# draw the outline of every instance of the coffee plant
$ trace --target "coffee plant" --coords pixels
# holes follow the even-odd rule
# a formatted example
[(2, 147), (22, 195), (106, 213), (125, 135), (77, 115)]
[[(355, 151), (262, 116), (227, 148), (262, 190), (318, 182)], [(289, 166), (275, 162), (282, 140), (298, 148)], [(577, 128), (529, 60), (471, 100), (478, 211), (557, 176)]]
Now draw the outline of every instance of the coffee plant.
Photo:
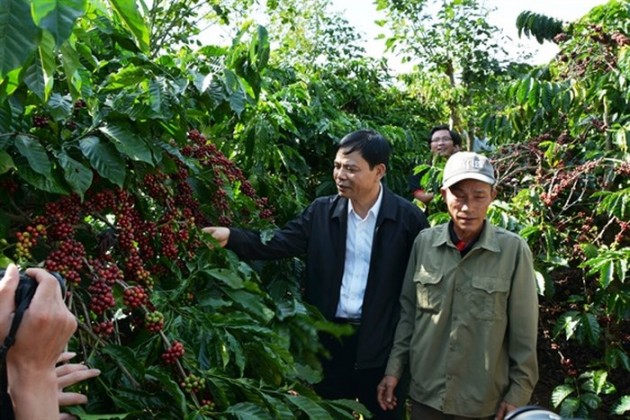
[[(79, 321), (79, 329), (68, 345), (90, 365), (102, 369), (101, 377), (76, 387), (90, 397), (87, 406), (68, 409), (76, 415), (104, 418), (353, 418), (367, 411), (354, 401), (323, 401), (310, 387), (321, 377), (319, 359), (326, 356), (317, 336), (322, 331), (340, 335), (350, 332), (326, 321), (300, 298), (303, 266), (300, 260), (266, 263), (241, 261), (217, 245), (199, 229), (208, 225), (241, 225), (266, 231), (294, 217), (314, 196), (334, 192), (330, 167), (336, 141), (356, 128), (373, 127), (390, 139), (395, 150), (385, 182), (398, 193), (406, 196), (406, 179), (418, 162), (429, 162), (425, 136), (431, 126), (448, 120), (452, 102), (440, 106), (439, 81), (427, 73), (405, 75), (406, 90), (398, 88), (381, 61), (362, 58), (356, 45), (344, 60), (335, 59), (335, 40), (355, 41), (344, 19), (326, 19), (326, 37), (318, 38), (316, 25), (306, 27), (299, 44), (319, 59), (328, 52), (331, 60), (299, 61), (300, 51), (281, 51), (274, 56), (268, 31), (247, 18), (251, 1), (214, 2), (213, 13), (228, 23), (233, 8), (241, 23), (230, 47), (203, 45), (192, 37), (197, 33), (195, 8), (200, 2), (156, 2), (149, 8), (130, 0), (34, 2), (7, 0), (0, 8), (0, 191), (0, 267), (12, 262), (59, 272), (68, 280), (67, 303)], [(541, 296), (540, 353), (545, 355), (537, 403), (554, 408), (566, 416), (597, 417), (624, 416), (630, 411), (629, 359), (630, 290), (628, 286), (630, 190), (629, 132), (630, 4), (614, 0), (576, 22), (559, 27), (556, 22), (529, 12), (522, 20), (528, 35), (554, 40), (561, 48), (556, 59), (544, 67), (513, 66), (507, 71), (488, 67), (493, 75), (457, 92), (466, 101), (464, 118), (485, 114), (484, 120), (466, 122), (463, 126), (481, 127), (496, 149), (491, 156), (499, 172), (500, 193), (489, 214), (493, 222), (525, 236), (534, 252)], [(438, 196), (430, 208), (433, 223), (448, 220)], [(268, 13), (279, 12), (270, 24), (279, 26), (290, 11), (270, 3)], [(427, 185), (440, 184), (438, 165), (424, 176)], [(310, 38), (334, 43), (308, 47)]]
[(63, 275), (68, 283), (66, 302), (78, 319), (80, 327), (68, 346), (104, 373), (97, 379), (77, 387), (90, 398), (86, 408), (70, 408), (71, 413), (130, 418), (296, 418), (302, 416), (325, 418), (349, 418), (366, 410), (354, 401), (322, 401), (309, 386), (320, 379), (318, 331), (324, 329), (338, 334), (346, 332), (324, 322), (315, 310), (302, 303), (289, 282), (274, 289), (278, 298), (273, 298), (257, 272), (203, 236), (199, 227), (215, 224), (231, 225), (234, 221), (263, 229), (272, 226), (276, 213), (267, 196), (261, 196), (237, 164), (219, 149), (253, 119), (269, 48), (263, 27), (236, 41), (232, 49), (206, 47), (194, 54), (184, 45), (178, 54), (157, 55), (151, 59), (149, 29), (134, 3), (113, 1), (104, 8), (93, 2), (60, 2), (47, 8), (17, 0), (0, 11), (1, 32), (16, 38), (1, 40), (5, 58), (0, 73), (0, 188), (2, 192), (0, 227), (2, 266), (14, 261), (23, 266), (42, 266)]
[[(630, 120), (627, 84), (630, 73), (629, 25), (630, 3), (623, 1), (612, 1), (594, 9), (580, 20), (552, 31), (561, 51), (549, 65), (534, 69), (528, 76), (506, 87), (507, 106), (486, 119), (486, 128), (495, 135), (497, 143), (506, 142), (493, 156), (500, 175), (502, 207), (495, 207), (495, 220), (526, 237), (535, 254), (541, 294), (541, 351), (555, 359), (553, 376), (565, 375), (543, 404), (556, 408), (562, 416), (596, 418), (627, 414), (630, 410), (630, 385), (626, 379), (630, 367), (630, 290), (628, 266), (630, 259), (630, 239), (627, 220), (630, 213), (629, 142)], [(529, 30), (534, 35), (537, 27), (542, 28), (541, 40), (546, 36), (545, 22), (533, 25), (534, 14), (528, 14)], [(515, 135), (527, 140), (516, 144), (509, 142)]]

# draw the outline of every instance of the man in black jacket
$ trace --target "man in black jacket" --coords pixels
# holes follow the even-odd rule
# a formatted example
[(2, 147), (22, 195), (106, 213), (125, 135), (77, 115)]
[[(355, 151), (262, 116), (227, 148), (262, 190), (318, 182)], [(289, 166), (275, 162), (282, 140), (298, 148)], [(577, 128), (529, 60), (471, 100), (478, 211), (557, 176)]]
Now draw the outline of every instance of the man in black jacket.
[(357, 399), (380, 419), (398, 418), (402, 413), (384, 412), (376, 401), (376, 388), (383, 375), (400, 310), (399, 296), (411, 248), (419, 231), (428, 226), (425, 216), (415, 205), (393, 193), (380, 182), (386, 173), (391, 148), (383, 136), (372, 130), (359, 130), (349, 134), (341, 140), (335, 158), (333, 175), (338, 191), (337, 195), (318, 198), (305, 209), (301, 215), (276, 232), (270, 240), (262, 243), (259, 232), (242, 229), (219, 227), (205, 227), (221, 245), (236, 252), (239, 257), (253, 259), (275, 259), (306, 255), (306, 274), (305, 300), (317, 307), (326, 318), (335, 322), (356, 325), (356, 333), (340, 341), (327, 337), (321, 339), (333, 357), (322, 362), (325, 379), (315, 388), (322, 397), (332, 399), (342, 398)]

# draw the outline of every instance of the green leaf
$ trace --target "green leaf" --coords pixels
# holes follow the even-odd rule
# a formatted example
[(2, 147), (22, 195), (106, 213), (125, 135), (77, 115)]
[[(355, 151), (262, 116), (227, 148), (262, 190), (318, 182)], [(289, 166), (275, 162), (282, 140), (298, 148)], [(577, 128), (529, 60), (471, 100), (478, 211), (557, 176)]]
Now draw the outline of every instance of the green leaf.
[(601, 405), (601, 399), (598, 395), (588, 392), (587, 392), (580, 395), (580, 399), (582, 402), (584, 404), (593, 410), (599, 408)]
[(97, 137), (91, 136), (80, 140), (79, 145), (83, 154), (102, 177), (121, 187), (123, 186), (126, 174), (125, 162), (120, 156), (111, 144), (103, 142)]
[(630, 358), (622, 349), (614, 348), (608, 352), (607, 351), (606, 360), (608, 365), (614, 369), (620, 366), (625, 370), (630, 372)]
[(143, 138), (134, 134), (123, 125), (114, 123), (103, 127), (99, 127), (99, 130), (107, 136), (112, 142), (116, 148), (121, 154), (125, 155), (134, 160), (144, 162), (154, 166), (153, 157), (152, 153), (150, 149)]
[(612, 260), (606, 260), (599, 266), (599, 282), (601, 286), (605, 289), (610, 285), (614, 278), (614, 268)]
[(341, 418), (336, 416), (339, 415), (343, 418), (354, 419), (353, 413), (362, 414), (364, 418), (368, 418), (369, 410), (362, 404), (355, 400), (341, 399), (337, 400), (328, 400), (322, 403), (329, 411), (333, 409), (335, 414), (334, 418)]
[(540, 97), (543, 107), (548, 111), (552, 110), (553, 104), (552, 102), (554, 94), (552, 90), (551, 82), (545, 82), (541, 87), (540, 93)]
[(277, 419), (287, 419), (296, 418), (292, 412), (285, 402), (278, 398), (274, 398), (267, 394), (263, 394), (262, 397), (264, 398), (268, 408), (272, 411), (272, 416)]
[(231, 406), (224, 412), (231, 414), (237, 419), (246, 420), (252, 420), (259, 419), (264, 420), (266, 419), (273, 420), (270, 414), (261, 407), (255, 404), (248, 402), (243, 402)]
[(558, 320), (554, 328), (554, 337), (557, 337), (562, 330), (564, 330), (567, 340), (571, 338), (575, 332), (580, 322), (577, 311), (568, 311), (561, 316)]
[(614, 136), (614, 140), (615, 144), (619, 147), (619, 149), (625, 153), (628, 153), (628, 148), (629, 150), (627, 131), (623, 129), (621, 129), (616, 132)]
[(132, 349), (128, 347), (110, 344), (102, 348), (103, 352), (111, 357), (130, 374), (135, 380), (139, 382), (143, 380), (146, 373), (144, 369), (144, 365), (143, 361), (137, 359)]
[(584, 253), (586, 257), (590, 259), (595, 258), (598, 254), (598, 248), (594, 245), (591, 243), (582, 243), (584, 244), (580, 244), (580, 247)]
[(250, 60), (259, 72), (263, 70), (269, 60), (270, 48), (267, 30), (264, 26), (259, 25), (257, 28), (256, 35), (253, 39), (250, 45)]
[(535, 271), (535, 275), (537, 288), (537, 291), (539, 295), (544, 295), (545, 292), (546, 282), (544, 277), (543, 274), (538, 271)]
[(31, 169), (37, 173), (44, 175), (50, 175), (52, 167), (51, 163), (44, 147), (40, 143), (39, 141), (31, 137), (23, 135), (18, 135), (15, 140), (15, 144), (19, 152), (27, 159)]
[(66, 195), (71, 192), (66, 187), (62, 185), (62, 181), (55, 176), (55, 174), (42, 175), (33, 171), (31, 167), (27, 165), (18, 165), (18, 175), (24, 180), (38, 189), (44, 191), (56, 194), (62, 194)]
[(274, 312), (262, 303), (260, 297), (246, 291), (229, 289), (224, 289), (224, 292), (235, 302), (251, 313), (255, 314), (264, 321), (270, 321), (274, 316)]
[(238, 76), (235, 73), (228, 69), (224, 70), (226, 88), (228, 89), (229, 97), (229, 101), (230, 107), (239, 117), (244, 110), (245, 106), (246, 96), (239, 82)]
[[(8, 101), (4, 101), (0, 100), (0, 132), (8, 133), (8, 132), (12, 131), (13, 121), (13, 116), (12, 109)], [(0, 148), (4, 148), (1, 144)]]
[(33, 2), (33, 15), (38, 26), (50, 32), (54, 38), (56, 46), (59, 46), (69, 38), (72, 32), (76, 19), (84, 14), (87, 4), (86, 0), (38, 0)]
[(16, 167), (11, 157), (6, 151), (2, 150), (0, 150), (0, 175), (1, 175)]
[(34, 62), (29, 66), (24, 75), (24, 82), (29, 89), (38, 96), (43, 103), (47, 102), (53, 86), (53, 76), (55, 69), (55, 59), (53, 54), (54, 46), (54, 40), (46, 31), (42, 37)]
[(162, 93), (161, 89), (160, 84), (152, 80), (151, 79), (149, 86), (149, 98), (152, 110), (159, 113), (162, 105)]
[(37, 42), (40, 30), (35, 25), (32, 18), (30, 6), (31, 2), (23, 0), (4, 0), (0, 2), (0, 79), (4, 77), (9, 71), (21, 67), (31, 58), (37, 47)]
[(557, 408), (569, 395), (573, 394), (576, 390), (572, 385), (567, 384), (563, 384), (558, 386), (553, 389), (551, 397), (551, 401), (554, 408)]
[(82, 198), (92, 182), (93, 176), (92, 170), (81, 163), (68, 156), (66, 152), (61, 152), (58, 157), (60, 164), (64, 171), (64, 178), (72, 188), (72, 190)]
[(296, 396), (291, 395), (287, 397), (287, 400), (310, 418), (321, 420), (332, 419), (332, 416), (325, 410), (320, 406), (310, 399), (306, 397), (298, 395)]
[(516, 95), (516, 98), (519, 103), (524, 104), (525, 102), (528, 97), (531, 87), (534, 83), (534, 79), (527, 77), (529, 78), (524, 79), (519, 82), (519, 84)]
[(106, 414), (87, 414), (84, 407), (80, 406), (67, 406), (63, 408), (63, 411), (73, 415), (78, 418), (82, 420), (123, 420), (132, 413)]
[(581, 325), (585, 332), (588, 342), (592, 344), (597, 344), (599, 341), (601, 333), (601, 327), (598, 322), (596, 317), (591, 313), (584, 313), (581, 317)]
[[(129, 65), (122, 67), (116, 72), (108, 76), (107, 81), (106, 89), (113, 91), (126, 88), (133, 85), (137, 85), (145, 82), (147, 77), (147, 68), (129, 64)], [(127, 110), (120, 110), (124, 112)], [(130, 101), (133, 98), (129, 98)]]
[(71, 116), (73, 109), (73, 102), (65, 98), (58, 93), (54, 93), (51, 97), (48, 103), (48, 108), (52, 117), (55, 121), (59, 121), (64, 120)]
[(238, 275), (238, 274), (231, 270), (220, 268), (212, 268), (204, 271), (214, 278), (224, 283), (234, 289), (238, 289), (243, 288), (243, 281)]
[(121, 19), (134, 36), (140, 49), (145, 53), (149, 53), (150, 49), (150, 32), (145, 22), (136, 5), (136, 0), (111, 0), (110, 3)]
[(630, 395), (623, 395), (620, 400), (613, 406), (611, 414), (616, 415), (622, 415), (629, 411), (630, 411)]
[(595, 394), (599, 394), (602, 393), (607, 383), (607, 380), (608, 372), (604, 370), (597, 370), (599, 371), (595, 371), (593, 375), (594, 389)]
[(580, 402), (579, 398), (575, 397), (568, 397), (563, 401), (561, 405), (559, 414), (563, 417), (572, 417), (577, 411), (580, 407)]
[(69, 42), (65, 42), (60, 48), (61, 54), (61, 59), (65, 73), (69, 89), (71, 93), (72, 97), (81, 97), (82, 87), (83, 83), (79, 71), (85, 67), (81, 63), (80, 58), (76, 51)]
[(527, 99), (527, 103), (531, 109), (536, 109), (539, 105), (541, 86), (539, 82), (535, 81), (532, 78), (532, 84), (530, 90), (529, 90)]
[(186, 404), (186, 398), (177, 382), (173, 380), (173, 376), (165, 373), (153, 366), (150, 366), (147, 370), (145, 375), (148, 380), (157, 380), (164, 390), (168, 392), (169, 396), (175, 400), (180, 413), (182, 417), (187, 413)]
[(519, 233), (524, 239), (526, 239), (533, 235), (539, 235), (541, 232), (541, 227), (537, 225), (531, 225), (523, 228)]
[[(236, 365), (239, 369), (239, 374), (242, 376), (245, 369), (247, 363), (247, 359), (244, 353), (243, 348), (240, 343), (232, 334), (226, 332), (226, 340), (229, 346), (229, 351), (233, 354)], [(224, 359), (224, 369), (227, 364)]]

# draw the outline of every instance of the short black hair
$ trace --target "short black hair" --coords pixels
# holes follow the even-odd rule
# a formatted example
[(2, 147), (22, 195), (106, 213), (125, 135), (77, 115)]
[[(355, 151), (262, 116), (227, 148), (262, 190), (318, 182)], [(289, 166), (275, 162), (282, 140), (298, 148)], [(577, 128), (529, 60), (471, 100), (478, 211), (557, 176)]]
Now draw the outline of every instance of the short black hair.
[(460, 146), (461, 148), (462, 140), (462, 139), (458, 132), (451, 130), (449, 126), (447, 125), (439, 125), (432, 128), (429, 134), (428, 139), (429, 146), (431, 145), (431, 141), (433, 134), (437, 131), (445, 130), (449, 131), (449, 134), (455, 146)]
[(338, 146), (338, 150), (343, 149), (343, 154), (349, 154), (358, 151), (362, 157), (366, 160), (372, 170), (377, 165), (383, 163), (387, 168), (391, 151), (389, 143), (383, 136), (374, 130), (370, 129), (361, 129), (348, 134), (341, 139)]

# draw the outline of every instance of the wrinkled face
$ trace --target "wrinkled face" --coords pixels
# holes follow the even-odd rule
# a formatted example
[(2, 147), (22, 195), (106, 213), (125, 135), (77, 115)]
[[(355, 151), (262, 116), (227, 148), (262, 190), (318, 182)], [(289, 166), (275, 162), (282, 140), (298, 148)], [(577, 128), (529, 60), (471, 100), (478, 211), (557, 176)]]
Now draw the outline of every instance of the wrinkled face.
[(438, 130), (432, 134), (431, 141), (431, 154), (437, 155), (445, 157), (449, 157), (456, 152), (459, 151), (459, 146), (455, 145), (451, 136), (449, 130)]
[(449, 188), (440, 190), (448, 208), (449, 213), (454, 223), (454, 229), (459, 239), (466, 241), (472, 240), (480, 233), (483, 227), (483, 223), (489, 206), (496, 196), (496, 191), (491, 185), (477, 180), (467, 179), (457, 183)]
[(385, 172), (385, 165), (380, 163), (371, 170), (368, 163), (357, 150), (349, 154), (344, 154), (344, 149), (338, 149), (334, 162), (333, 177), (337, 187), (340, 196), (359, 202), (369, 199), (378, 194), (380, 181)]

